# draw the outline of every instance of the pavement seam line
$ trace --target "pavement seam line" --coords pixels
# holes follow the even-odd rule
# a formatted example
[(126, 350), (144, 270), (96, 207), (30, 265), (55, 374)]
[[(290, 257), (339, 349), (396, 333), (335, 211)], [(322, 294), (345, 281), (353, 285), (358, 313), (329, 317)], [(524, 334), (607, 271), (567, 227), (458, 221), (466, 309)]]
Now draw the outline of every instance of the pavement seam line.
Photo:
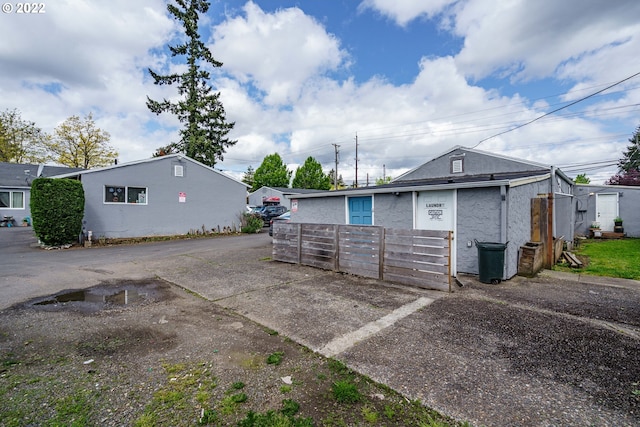
[(352, 347), (359, 342), (368, 338), (404, 318), (435, 301), (435, 299), (425, 297), (421, 297), (416, 300), (400, 307), (379, 319), (368, 323), (356, 330), (345, 334), (332, 340), (317, 351), (326, 357), (332, 357)]

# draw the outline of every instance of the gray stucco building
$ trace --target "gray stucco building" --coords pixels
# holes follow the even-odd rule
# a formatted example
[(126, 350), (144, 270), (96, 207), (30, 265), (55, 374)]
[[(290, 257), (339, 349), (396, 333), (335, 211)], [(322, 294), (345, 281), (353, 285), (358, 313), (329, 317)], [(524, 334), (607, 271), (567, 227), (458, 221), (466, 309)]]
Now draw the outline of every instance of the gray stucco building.
[(299, 194), (317, 193), (322, 191), (317, 190), (275, 187), (264, 186), (249, 194), (248, 199), (249, 206), (259, 206), (263, 205), (265, 199), (276, 197), (280, 199), (280, 204), (289, 209), (291, 208), (290, 202), (291, 198)]
[(81, 171), (81, 168), (72, 168), (61, 166), (53, 166), (38, 164), (27, 164), (0, 162), (0, 219), (7, 217), (13, 217), (16, 225), (20, 225), (25, 218), (31, 219), (30, 204), (31, 196), (30, 192), (31, 188), (31, 184), (34, 179), (40, 177), (50, 177), (64, 173)]
[(624, 234), (629, 237), (640, 237), (640, 187), (611, 185), (577, 184), (575, 190), (576, 234), (583, 235), (589, 235), (588, 230), (592, 223), (597, 222), (602, 231), (614, 232), (614, 220), (617, 216), (623, 220)]
[(553, 236), (572, 241), (575, 216), (573, 198), (573, 181), (559, 170), (553, 167), (462, 147), (454, 148), (415, 168), (385, 185), (310, 194), (301, 194), (291, 197), (292, 222), (376, 225), (391, 228), (450, 230), (454, 232), (452, 268), (453, 275), (460, 273), (478, 274), (478, 259), (475, 241), (506, 243), (504, 279), (509, 278), (518, 273), (519, 248), (532, 238), (532, 199), (539, 198), (551, 199)]
[(183, 155), (176, 154), (62, 175), (56, 178), (76, 178), (81, 180), (85, 194), (85, 229), (92, 232), (95, 239), (101, 237), (114, 238), (185, 234), (192, 230), (220, 230), (240, 227), (240, 217), (246, 209), (247, 185), (237, 180)]

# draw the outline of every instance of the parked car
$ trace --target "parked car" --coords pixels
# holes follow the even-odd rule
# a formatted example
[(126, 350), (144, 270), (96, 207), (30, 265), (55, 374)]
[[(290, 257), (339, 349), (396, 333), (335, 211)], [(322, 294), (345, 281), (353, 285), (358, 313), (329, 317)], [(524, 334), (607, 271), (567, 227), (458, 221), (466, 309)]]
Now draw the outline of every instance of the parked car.
[(260, 215), (263, 221), (265, 226), (269, 225), (271, 219), (281, 215), (287, 211), (287, 207), (280, 205), (274, 206), (266, 206), (260, 211)]
[(278, 216), (271, 219), (269, 223), (269, 235), (273, 237), (273, 226), (274, 222), (282, 222), (289, 223), (290, 221), (290, 211), (288, 211), (283, 214)]

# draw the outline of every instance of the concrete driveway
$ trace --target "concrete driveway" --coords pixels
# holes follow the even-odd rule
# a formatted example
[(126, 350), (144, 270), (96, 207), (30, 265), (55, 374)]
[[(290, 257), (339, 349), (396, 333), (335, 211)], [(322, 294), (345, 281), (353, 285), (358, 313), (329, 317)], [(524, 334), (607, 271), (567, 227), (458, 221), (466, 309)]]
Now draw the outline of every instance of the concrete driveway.
[(338, 358), (356, 370), (446, 414), (479, 425), (511, 426), (518, 425), (561, 425), (640, 426), (640, 399), (634, 393), (640, 380), (640, 293), (637, 282), (607, 281), (592, 283), (548, 276), (533, 280), (517, 278), (497, 286), (480, 284), (472, 277), (459, 277), (464, 286), (452, 294), (423, 290), (306, 267), (270, 261), (272, 240), (264, 233), (260, 234), (133, 245), (48, 251), (37, 248), (30, 228), (0, 229), (0, 306), (1, 310), (28, 298), (128, 279), (160, 278), (197, 293), (211, 301), (270, 328), (322, 354)]

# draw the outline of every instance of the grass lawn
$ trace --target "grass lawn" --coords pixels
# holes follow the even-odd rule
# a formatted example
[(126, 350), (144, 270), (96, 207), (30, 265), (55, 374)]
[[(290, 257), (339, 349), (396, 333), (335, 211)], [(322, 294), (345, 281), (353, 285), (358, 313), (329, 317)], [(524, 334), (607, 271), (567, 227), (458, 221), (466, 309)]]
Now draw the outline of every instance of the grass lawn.
[(583, 259), (588, 259), (587, 266), (581, 269), (572, 269), (560, 266), (555, 268), (564, 271), (570, 271), (585, 274), (640, 280), (640, 239), (631, 238), (616, 240), (609, 240), (591, 239), (583, 241), (578, 249), (573, 252)]

